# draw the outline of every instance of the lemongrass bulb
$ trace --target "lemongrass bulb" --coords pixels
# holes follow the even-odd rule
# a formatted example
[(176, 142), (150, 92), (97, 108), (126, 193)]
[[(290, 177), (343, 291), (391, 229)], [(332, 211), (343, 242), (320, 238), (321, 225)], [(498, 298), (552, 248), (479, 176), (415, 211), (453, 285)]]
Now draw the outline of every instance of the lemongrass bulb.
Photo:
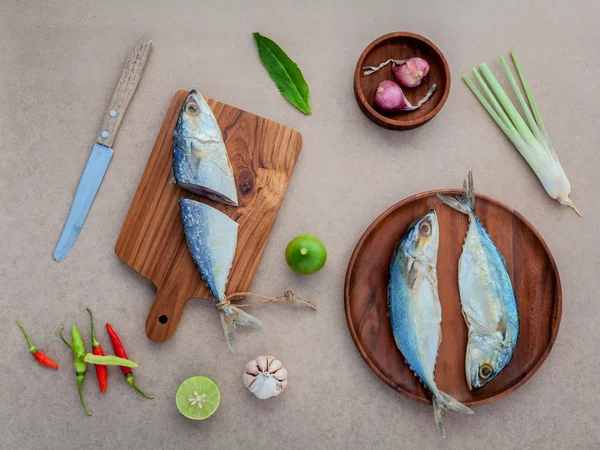
[(422, 79), (428, 74), (430, 66), (424, 59), (418, 57), (414, 57), (399, 63), (394, 61), (392, 63), (392, 70), (396, 79), (402, 86), (409, 87), (415, 87), (421, 84)]
[(570, 182), (559, 161), (557, 159), (542, 165), (538, 170), (537, 166), (534, 170), (547, 193), (553, 198), (562, 204), (569, 206), (575, 210), (580, 216), (581, 214), (575, 206), (570, 198), (571, 190)]
[(288, 375), (287, 371), (281, 361), (270, 355), (268, 356), (259, 356), (254, 360), (247, 363), (243, 377), (244, 384), (258, 399), (266, 399), (278, 395), (286, 388)]

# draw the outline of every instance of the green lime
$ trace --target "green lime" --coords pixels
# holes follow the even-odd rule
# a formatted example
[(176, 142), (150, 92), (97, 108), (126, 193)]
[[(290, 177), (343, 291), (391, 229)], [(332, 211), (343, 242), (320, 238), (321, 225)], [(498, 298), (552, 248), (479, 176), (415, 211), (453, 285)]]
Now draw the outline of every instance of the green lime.
[(220, 403), (220, 392), (216, 384), (209, 378), (202, 376), (195, 376), (187, 379), (180, 385), (176, 393), (176, 401), (177, 407), (181, 414), (190, 419), (195, 420), (203, 420), (208, 418), (217, 410)]
[(325, 246), (321, 240), (315, 236), (307, 234), (296, 237), (287, 245), (285, 253), (288, 265), (296, 272), (302, 274), (311, 274), (317, 272), (325, 265), (327, 258), (327, 252)]

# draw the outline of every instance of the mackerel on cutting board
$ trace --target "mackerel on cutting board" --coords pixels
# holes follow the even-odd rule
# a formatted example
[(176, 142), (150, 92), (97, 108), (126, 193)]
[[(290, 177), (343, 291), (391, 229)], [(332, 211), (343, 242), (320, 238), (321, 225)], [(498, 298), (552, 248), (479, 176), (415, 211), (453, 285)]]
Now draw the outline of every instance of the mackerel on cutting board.
[[(179, 198), (189, 198), (206, 203), (226, 214), (240, 225), (236, 252), (228, 283), (227, 294), (249, 291), (302, 146), (302, 135), (295, 130), (261, 117), (211, 99), (206, 99), (219, 123), (233, 169), (238, 191), (239, 207), (224, 205), (192, 194), (169, 182), (172, 163), (172, 136), (179, 113), (189, 91), (181, 90), (175, 94), (171, 103), (115, 246), (117, 256), (156, 286), (157, 293), (146, 321), (146, 334), (154, 342), (165, 342), (175, 333), (186, 303), (189, 298), (211, 299), (211, 295), (193, 260), (186, 243), (178, 203)], [(215, 310), (215, 320), (219, 320), (219, 313)]]

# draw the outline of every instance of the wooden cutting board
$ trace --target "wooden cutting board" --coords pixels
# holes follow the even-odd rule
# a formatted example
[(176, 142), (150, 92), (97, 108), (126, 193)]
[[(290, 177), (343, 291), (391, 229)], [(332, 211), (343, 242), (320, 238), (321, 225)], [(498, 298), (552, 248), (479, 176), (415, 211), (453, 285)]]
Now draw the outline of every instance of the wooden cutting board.
[(249, 291), (302, 146), (302, 138), (299, 132), (272, 121), (211, 99), (206, 99), (216, 117), (222, 132), (233, 169), (238, 191), (239, 207), (228, 206), (194, 195), (169, 182), (172, 163), (172, 135), (180, 110), (189, 92), (181, 89), (174, 95), (121, 231), (115, 247), (116, 254), (128, 265), (153, 283), (158, 291), (146, 321), (146, 334), (154, 342), (165, 342), (176, 332), (186, 301), (191, 298), (213, 299), (188, 249), (184, 234), (178, 199), (183, 197), (201, 201), (225, 213), (240, 225), (236, 252), (227, 287), (227, 293)]
[(395, 344), (388, 315), (387, 296), (390, 262), (397, 243), (408, 227), (418, 216), (430, 209), (436, 209), (440, 233), (437, 267), (439, 297), (442, 309), (442, 338), (434, 374), (437, 387), (468, 406), (477, 406), (497, 400), (515, 391), (535, 374), (547, 357), (557, 336), (561, 317), (562, 303), (561, 283), (555, 262), (549, 249), (535, 228), (518, 212), (494, 199), (478, 194), (476, 198), (476, 212), (484, 227), (505, 259), (516, 296), (520, 320), (520, 329), (517, 344), (511, 361), (497, 377), (476, 392), (470, 392), (466, 383), (465, 360), (468, 331), (462, 316), (458, 283), (458, 263), (468, 225), (468, 217), (444, 205), (435, 193), (460, 194), (456, 189), (422, 193), (406, 199), (388, 209), (365, 232), (357, 245), (349, 263), (345, 287), (345, 311), (350, 332), (359, 351), (371, 369), (387, 384), (405, 396), (424, 403), (431, 403), (431, 395), (414, 375)]

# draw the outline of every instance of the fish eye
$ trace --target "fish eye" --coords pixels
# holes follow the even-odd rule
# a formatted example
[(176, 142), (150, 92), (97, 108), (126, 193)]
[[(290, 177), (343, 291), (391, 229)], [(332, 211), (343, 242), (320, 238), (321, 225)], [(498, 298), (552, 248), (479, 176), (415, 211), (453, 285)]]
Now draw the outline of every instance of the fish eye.
[(199, 109), (198, 105), (194, 102), (189, 102), (186, 106), (186, 110), (185, 108), (186, 113), (190, 114), (191, 115), (198, 115), (199, 113)]
[(479, 374), (482, 379), (486, 379), (490, 377), (491, 376), (493, 372), (493, 368), (488, 364), (484, 364), (480, 366), (479, 370)]
[(419, 229), (420, 234), (424, 236), (429, 236), (431, 233), (431, 227), (429, 223), (425, 222), (424, 222), (420, 224)]

